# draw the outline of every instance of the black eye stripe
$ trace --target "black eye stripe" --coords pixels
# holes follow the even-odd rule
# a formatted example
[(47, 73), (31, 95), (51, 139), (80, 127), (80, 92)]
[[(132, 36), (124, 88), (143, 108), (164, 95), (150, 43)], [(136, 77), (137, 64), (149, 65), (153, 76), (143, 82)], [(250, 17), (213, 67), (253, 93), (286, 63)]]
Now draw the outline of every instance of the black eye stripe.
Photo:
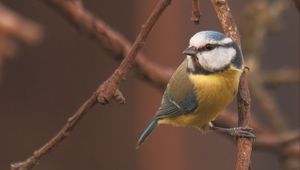
[(217, 47), (222, 46), (218, 44), (207, 44), (203, 46), (199, 48), (198, 47), (198, 51), (202, 52), (203, 51), (210, 51), (216, 48)]
[(199, 48), (198, 49), (199, 52), (208, 51), (210, 51), (218, 47), (221, 47), (228, 48), (234, 45), (232, 44), (234, 43), (229, 43), (227, 44), (207, 44)]
[(216, 45), (211, 44), (207, 44), (204, 46), (205, 50), (209, 51), (214, 49), (215, 47), (216, 49)]

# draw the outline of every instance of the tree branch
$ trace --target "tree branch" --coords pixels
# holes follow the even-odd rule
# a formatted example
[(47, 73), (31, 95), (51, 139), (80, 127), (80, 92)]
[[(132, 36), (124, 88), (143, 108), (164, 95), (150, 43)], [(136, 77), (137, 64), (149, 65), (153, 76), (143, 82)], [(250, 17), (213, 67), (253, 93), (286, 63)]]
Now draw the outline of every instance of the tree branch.
[[(249, 123), (250, 127), (252, 127), (254, 132), (255, 132), (257, 137), (253, 144), (253, 148), (256, 150), (262, 150), (274, 153), (275, 154), (280, 157), (289, 156), (295, 157), (299, 157), (300, 156), (299, 143), (299, 130), (296, 130), (289, 132), (278, 133), (273, 131), (272, 129), (269, 129), (257, 121), (252, 118)], [(223, 112), (223, 114), (222, 112), (214, 122), (216, 125), (229, 128), (234, 126), (234, 125), (238, 120), (238, 119), (234, 114), (227, 111)], [(227, 137), (232, 138), (231, 136), (225, 134), (226, 136)], [(224, 135), (224, 132), (220, 134)]]
[(276, 86), (291, 84), (295, 84), (299, 83), (300, 76), (299, 75), (300, 70), (298, 69), (294, 69), (282, 68), (284, 69), (280, 69), (273, 71), (264, 71), (264, 73), (262, 75), (263, 82), (265, 86), (270, 87), (278, 87)]
[(15, 38), (28, 44), (35, 44), (39, 42), (41, 40), (42, 36), (42, 29), (40, 25), (19, 15), (6, 7), (0, 3), (0, 30), (1, 34), (5, 34)]
[[(44, 0), (42, 1), (52, 6), (58, 11), (62, 13), (66, 20), (73, 24), (78, 31), (96, 41), (113, 56), (118, 59), (120, 59), (129, 54), (131, 44), (120, 34), (113, 30), (100, 19), (95, 17), (82, 7), (80, 1), (74, 0)], [(68, 136), (79, 121), (85, 114), (90, 109), (97, 103), (98, 92), (94, 92), (90, 98), (70, 117), (62, 129), (48, 142), (42, 147), (34, 152), (32, 156), (22, 162), (10, 165), (12, 170), (27, 170), (33, 168), (43, 156), (45, 156)], [(164, 87), (172, 73), (174, 69), (168, 69), (161, 67), (147, 59), (143, 54), (135, 52), (137, 56), (135, 61), (139, 76), (148, 81), (152, 85), (159, 88)], [(226, 34), (232, 37), (235, 41), (240, 42), (236, 26), (233, 21), (230, 11), (225, 0), (212, 0), (223, 27)], [(260, 149), (262, 145), (275, 146), (274, 143), (270, 144), (269, 140), (282, 138), (282, 136), (278, 136), (278, 134), (263, 127), (256, 121), (252, 121), (250, 124), (258, 135), (259, 143), (254, 143), (254, 147)], [(269, 147), (271, 151), (282, 155), (286, 154), (298, 156), (299, 158), (299, 148), (298, 144), (289, 144), (294, 140), (299, 140), (297, 136), (289, 139), (287, 134), (281, 142), (277, 142), (276, 147)], [(247, 142), (252, 142), (245, 139), (239, 139), (238, 150), (237, 168), (241, 166), (246, 168), (250, 161), (251, 149)], [(243, 103), (238, 110), (242, 113), (244, 109), (248, 113), (239, 115), (239, 120), (245, 124), (249, 124), (249, 120), (250, 108), (247, 88), (243, 85), (247, 85), (244, 73), (243, 74), (241, 83), (245, 90), (240, 90), (240, 95)], [(238, 120), (233, 116), (223, 116), (221, 114), (217, 122), (225, 124), (232, 125)], [(118, 89), (115, 94), (114, 94), (120, 102), (125, 100)], [(282, 148), (282, 143), (286, 143), (283, 145), (289, 145), (277, 152), (278, 147)], [(130, 69), (132, 65), (127, 65), (126, 69)], [(138, 44), (137, 50), (142, 47)], [(244, 157), (238, 156), (244, 154)], [(245, 142), (239, 140), (247, 140)]]
[[(228, 4), (226, 0), (211, 0), (212, 3), (216, 12), (225, 34), (230, 37), (238, 44), (241, 50), (241, 45), (239, 33), (235, 22), (232, 15)], [(239, 90), (237, 96), (239, 119), (239, 126), (245, 127), (249, 127), (250, 117), (250, 97), (246, 72), (244, 71), (241, 76), (239, 87)], [(237, 143), (237, 153), (236, 170), (248, 170), (250, 165), (250, 161), (252, 149), (252, 143), (251, 139), (243, 138), (238, 138)]]
[(103, 83), (98, 90), (99, 94), (97, 98), (98, 98), (99, 103), (104, 104), (108, 103), (115, 93), (115, 92), (118, 88), (122, 80), (124, 80), (126, 75), (133, 65), (136, 56), (140, 49), (142, 49), (149, 34), (156, 22), (159, 18), (162, 13), (171, 2), (171, 0), (160, 0), (143, 26), (140, 32), (132, 46), (129, 52), (124, 59), (120, 65), (110, 77), (110, 78)]
[[(95, 91), (90, 98), (86, 100), (78, 110), (69, 118), (67, 122), (61, 130), (51, 139), (44, 145), (33, 153), (33, 155), (28, 158), (24, 161), (17, 163), (11, 164), (11, 170), (27, 170), (31, 169), (36, 166), (38, 162), (41, 158), (47, 154), (65, 139), (78, 123), (81, 119), (87, 112), (90, 109), (97, 103), (97, 98), (99, 97), (99, 93), (107, 92), (108, 95), (115, 95), (116, 100), (123, 103), (125, 99), (117, 89), (121, 80), (126, 74), (130, 69), (133, 64), (136, 55), (141, 48), (143, 43), (153, 27), (159, 18), (159, 17), (169, 4), (172, 0), (160, 0), (147, 20), (135, 42), (128, 54), (124, 59), (120, 66), (114, 73), (111, 78), (99, 87), (107, 87), (107, 89), (103, 89), (101, 88)], [(71, 3), (78, 5), (81, 3), (78, 1), (68, 1), (60, 0), (54, 2), (59, 3), (65, 4), (66, 2)], [(113, 96), (104, 96), (106, 100)], [(109, 87), (113, 86), (114, 88)]]
[(293, 131), (284, 133), (276, 135), (263, 135), (255, 141), (255, 146), (258, 147), (266, 149), (267, 148), (277, 148), (273, 150), (275, 150), (281, 147), (283, 147), (292, 143), (299, 140), (300, 139), (300, 135), (299, 130), (295, 130)]
[[(104, 22), (101, 18), (97, 18), (88, 11), (83, 7), (80, 1), (68, 0), (69, 1), (57, 0), (43, 0), (41, 1), (51, 6), (65, 17), (66, 21), (70, 22), (79, 32), (95, 41), (103, 48), (108, 52), (110, 56), (114, 56), (114, 58), (119, 60), (125, 57), (129, 52), (131, 45), (128, 40), (124, 38), (121, 34), (114, 30)], [(163, 89), (165, 84), (166, 84), (173, 73), (174, 69), (168, 68), (163, 67), (158, 64), (151, 61), (144, 55), (142, 53), (138, 53), (136, 59), (135, 64), (139, 77), (147, 81), (151, 84), (160, 89)]]
[(192, 20), (195, 24), (199, 24), (200, 20), (201, 12), (200, 14), (200, 9), (199, 0), (192, 0), (192, 13), (191, 22)]
[(16, 51), (17, 51), (17, 44), (15, 40), (17, 40), (26, 44), (30, 45), (34, 45), (38, 43), (39, 43), (43, 36), (43, 31), (41, 26), (35, 22), (22, 16), (15, 12), (10, 9), (1, 3), (0, 4), (0, 68), (2, 62), (5, 57), (9, 57), (14, 56)]
[[(287, 127), (282, 117), (283, 114), (280, 112), (280, 108), (276, 101), (269, 91), (268, 91), (264, 85), (263, 70), (261, 66), (261, 62), (262, 48), (266, 38), (266, 36), (271, 29), (275, 27), (274, 25), (279, 23), (278, 19), (288, 7), (287, 1), (283, 0), (278, 0), (273, 2), (265, 1), (254, 2), (249, 5), (246, 10), (247, 11), (246, 15), (250, 25), (246, 28), (246, 32), (244, 40), (245, 50), (245, 54), (247, 57), (247, 62), (251, 68), (251, 74), (249, 75), (251, 79), (250, 84), (251, 89), (253, 89), (253, 95), (259, 102), (263, 111), (262, 113), (266, 115), (274, 128), (278, 131), (283, 131), (287, 129)], [(252, 15), (254, 11), (256, 15)]]
[(225, 34), (230, 37), (240, 46), (241, 46), (241, 43), (238, 29), (235, 23), (234, 19), (232, 15), (228, 4), (226, 0), (211, 0), (211, 2), (215, 10), (222, 27)]
[(40, 148), (32, 153), (34, 154), (28, 158), (24, 161), (16, 163), (11, 164), (11, 170), (27, 170), (31, 169), (36, 166), (41, 158), (46, 155), (59, 144), (68, 136), (81, 119), (87, 112), (90, 109), (96, 104), (97, 98), (98, 93), (94, 93), (90, 98), (86, 100), (74, 114), (68, 119), (66, 124), (63, 127), (56, 135)]
[[(250, 86), (253, 90), (253, 96), (257, 99), (260, 104), (263, 114), (267, 116), (266, 120), (270, 121), (272, 128), (278, 132), (278, 135), (283, 132), (288, 133), (288, 127), (282, 116), (285, 114), (280, 111), (280, 106), (272, 95), (267, 89), (268, 85), (268, 81), (272, 83), (280, 85), (299, 81), (299, 73), (287, 72), (283, 72), (282, 70), (266, 73), (261, 66), (261, 59), (264, 43), (268, 32), (274, 31), (274, 28), (278, 27), (281, 22), (277, 22), (283, 14), (288, 8), (289, 2), (284, 0), (268, 1), (265, 0), (254, 2), (247, 6), (247, 21), (251, 21), (246, 28), (246, 35), (244, 39), (246, 50), (246, 54), (248, 61), (248, 63), (253, 70), (250, 75), (251, 81)], [(284, 153), (296, 153), (297, 149), (292, 145), (281, 147), (278, 146), (274, 147), (274, 143), (272, 144), (267, 142), (265, 146), (259, 148), (275, 151), (274, 153), (280, 157), (282, 169), (290, 169), (290, 165), (296, 165), (290, 162), (296, 162), (299, 167), (299, 162), (294, 160), (293, 154), (289, 155)], [(259, 144), (261, 139), (265, 139), (276, 140), (265, 136), (258, 136), (256, 144)], [(299, 148), (298, 150), (298, 158), (299, 156)], [(286, 151), (288, 150), (293, 152)]]

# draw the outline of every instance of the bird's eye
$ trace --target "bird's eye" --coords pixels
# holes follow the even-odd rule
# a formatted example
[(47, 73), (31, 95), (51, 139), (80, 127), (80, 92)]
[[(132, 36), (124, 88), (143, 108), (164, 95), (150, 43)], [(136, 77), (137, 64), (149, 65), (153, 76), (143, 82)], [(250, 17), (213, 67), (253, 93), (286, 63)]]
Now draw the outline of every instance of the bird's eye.
[(204, 48), (205, 48), (205, 50), (209, 51), (214, 49), (216, 46), (211, 44), (206, 44)]

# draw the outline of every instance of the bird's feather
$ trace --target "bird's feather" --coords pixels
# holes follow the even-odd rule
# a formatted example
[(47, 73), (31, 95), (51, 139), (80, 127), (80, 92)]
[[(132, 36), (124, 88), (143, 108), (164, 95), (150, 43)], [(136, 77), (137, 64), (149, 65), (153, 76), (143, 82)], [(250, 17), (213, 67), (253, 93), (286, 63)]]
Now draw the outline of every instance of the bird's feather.
[(194, 88), (193, 84), (191, 82), (188, 77), (187, 70), (187, 61), (185, 60), (178, 68), (174, 73), (171, 79), (170, 80), (166, 90), (163, 96), (163, 98), (160, 106), (155, 116), (156, 119), (159, 119), (169, 117), (173, 117), (178, 116), (183, 114), (187, 114), (191, 112), (195, 109), (196, 109), (198, 104), (197, 99), (197, 95)]
[(138, 141), (137, 147), (141, 145), (156, 127), (157, 127), (159, 120), (166, 118), (170, 118), (193, 112), (197, 107), (198, 103), (197, 102), (197, 95), (189, 79), (186, 71), (187, 67), (187, 61), (185, 60), (178, 68), (174, 73), (170, 80), (166, 90), (163, 96), (161, 104), (157, 112), (150, 122), (147, 127), (143, 132)]
[(158, 122), (158, 120), (156, 119), (152, 119), (147, 127), (143, 132), (139, 138), (137, 144), (136, 148), (138, 148), (145, 140), (157, 126)]

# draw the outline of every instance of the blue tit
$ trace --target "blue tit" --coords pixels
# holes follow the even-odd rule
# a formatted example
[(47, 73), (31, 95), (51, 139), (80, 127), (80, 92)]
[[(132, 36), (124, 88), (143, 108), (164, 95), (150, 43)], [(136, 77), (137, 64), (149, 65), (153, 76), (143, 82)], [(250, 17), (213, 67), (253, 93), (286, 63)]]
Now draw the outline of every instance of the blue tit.
[(240, 77), (244, 67), (241, 51), (235, 42), (230, 38), (219, 32), (213, 31), (201, 31), (192, 36), (189, 42), (189, 47), (182, 53), (186, 55), (185, 59), (173, 74), (162, 97), (161, 105), (147, 127), (141, 135), (137, 143), (137, 147), (141, 145), (150, 134), (158, 125), (163, 124), (185, 127), (194, 127), (199, 129), (203, 132), (210, 130), (215, 130), (228, 133), (233, 136), (241, 136), (250, 138), (255, 137), (251, 132), (250, 129), (238, 127), (234, 128), (224, 128), (215, 126), (211, 123), (226, 106), (231, 103), (237, 94)]

